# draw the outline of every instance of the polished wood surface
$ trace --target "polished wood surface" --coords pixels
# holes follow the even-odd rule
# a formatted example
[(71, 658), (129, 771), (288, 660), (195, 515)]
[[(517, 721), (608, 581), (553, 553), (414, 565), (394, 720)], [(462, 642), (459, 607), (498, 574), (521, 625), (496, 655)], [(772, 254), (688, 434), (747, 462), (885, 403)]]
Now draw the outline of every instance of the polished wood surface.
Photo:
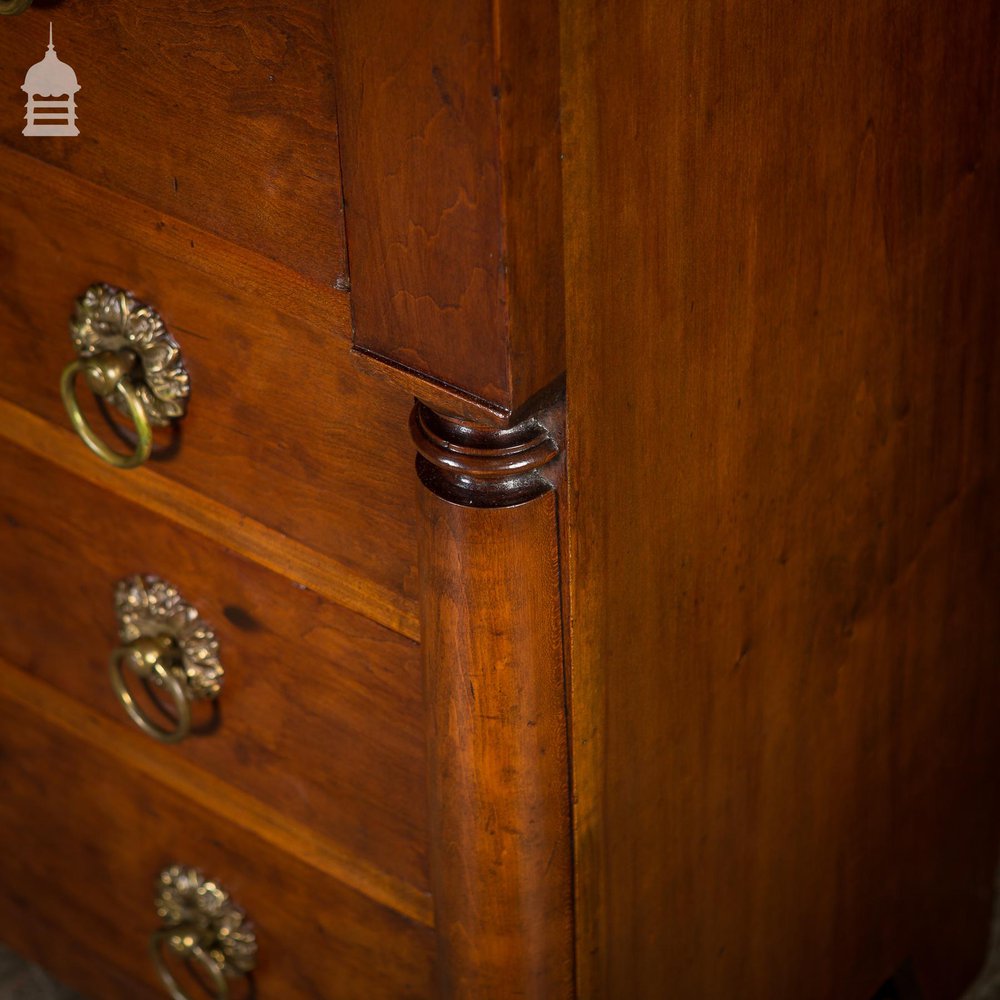
[[(261, 926), (260, 997), (867, 1000), (900, 968), (912, 972), (925, 1000), (955, 1000), (982, 958), (1000, 827), (998, 485), (998, 22), (989, 0), (755, 4), (493, 0), (292, 0), (279, 4), (38, 1), (20, 18), (0, 18), (0, 77), (15, 110), (0, 126), (0, 936), (104, 1000), (150, 996), (151, 879), (164, 862), (189, 859), (228, 884)], [(57, 392), (73, 299), (94, 280), (121, 285), (157, 307), (181, 344), (193, 379), (190, 413), (144, 468), (126, 474), (102, 465), (70, 432)], [(218, 630), (227, 676), (215, 731), (163, 748), (131, 727), (107, 685), (115, 580), (139, 571), (174, 581)], [(23, 139), (19, 83), (43, 51), (51, 16), (59, 52), (81, 76), (79, 140)]]
[(97, 462), (70, 428), (59, 427), (0, 398), (0, 436), (86, 481), (133, 502), (192, 531), (215, 540), (224, 538), (227, 547), (282, 575), (298, 585), (414, 640), (419, 639), (419, 623), (415, 607), (397, 592), (379, 587), (366, 577), (347, 573), (342, 565), (243, 514), (234, 521), (232, 508), (212, 501), (196, 491), (161, 476), (147, 466), (129, 471), (128, 476), (102, 462)]
[(207, 6), (194, 0), (146, 0), (138, 4), (62, 0), (58, 4), (36, 5), (18, 18), (4, 18), (0, 33), (0, 88), (14, 107), (26, 99), (20, 89), (27, 69), (44, 56), (51, 19), (58, 56), (74, 68), (82, 89), (76, 99), (81, 135), (74, 139), (44, 139), (22, 136), (23, 114), (5, 114), (0, 123), (0, 142), (202, 229), (282, 262), (324, 286), (347, 289), (333, 73), (329, 56), (332, 33), (330, 3), (311, 0), (263, 5), (224, 3)]
[(125, 756), (135, 771), (221, 818), (225, 822), (245, 829), (276, 847), (411, 920), (429, 927), (433, 926), (433, 911), (429, 893), (397, 878), (313, 828), (270, 806), (259, 798), (246, 793), (181, 755), (162, 754), (159, 746), (138, 730), (108, 725), (106, 712), (86, 707), (77, 700), (7, 662), (0, 659), (0, 688), (8, 698), (42, 715), (107, 753)]
[(335, 5), (337, 86), (356, 347), (387, 362), (410, 391), (436, 405), (487, 419), (503, 419), (548, 385), (563, 372), (558, 31), (557, 5), (549, 0), (450, 0), (433, 4), (394, 0), (343, 0)]
[[(347, 296), (338, 292), (319, 297), (288, 271), (127, 200), (0, 147), (0, 168), (6, 180), (0, 198), (0, 258), (6, 279), (0, 289), (0, 334), (10, 346), (0, 367), (0, 395), (61, 427), (70, 426), (58, 393), (59, 372), (74, 356), (66, 328), (75, 298), (96, 280), (127, 288), (158, 309), (179, 343), (191, 375), (191, 405), (176, 434), (161, 432), (149, 468), (231, 509), (234, 525), (244, 514), (333, 560), (353, 608), (394, 605), (388, 625), (415, 618), (416, 580), (411, 450), (406, 431), (409, 400), (358, 378), (350, 359)], [(94, 406), (94, 426), (103, 426)]]
[[(0, 656), (105, 715), (110, 729), (130, 729), (132, 724), (115, 698), (108, 678), (107, 659), (119, 642), (112, 598), (117, 580), (138, 573), (153, 573), (173, 583), (216, 631), (226, 673), (216, 727), (172, 747), (155, 747), (166, 762), (181, 756), (371, 863), (403, 882), (426, 891), (426, 801), (412, 790), (424, 784), (423, 702), (418, 647), (412, 642), (331, 604), (205, 539), (49, 466), (40, 459), (0, 441), (1, 578), (6, 581), (0, 611)], [(204, 726), (211, 722), (210, 712), (195, 717)]]
[(42, 714), (0, 697), (0, 818), (6, 842), (17, 849), (0, 851), (0, 921), (9, 944), (56, 972), (62, 980), (101, 1000), (128, 1000), (163, 995), (147, 953), (147, 940), (158, 924), (152, 904), (154, 880), (161, 868), (173, 863), (192, 864), (221, 881), (255, 922), (259, 945), (256, 985), (260, 997), (425, 999), (431, 992), (433, 934), (324, 876), (305, 863), (132, 770), (126, 756), (82, 741)]
[(928, 999), (955, 1000), (982, 960), (998, 841), (997, 502), (997, 153), (995, 8), (984, 0), (949, 5), (875, 2), (724, 5), (623, 0), (563, 4), (565, 159), (573, 722), (580, 997), (865, 1000), (909, 957)]
[[(430, 851), (442, 996), (483, 1000), (519, 997), (556, 1000), (574, 995), (569, 777), (555, 494), (540, 472), (553, 456), (530, 427), (519, 452), (510, 436), (496, 440), (492, 455), (490, 430), (458, 426), (446, 430), (418, 409), (414, 435), (420, 450), (420, 561), (431, 812)], [(507, 472), (499, 492), (489, 479)]]

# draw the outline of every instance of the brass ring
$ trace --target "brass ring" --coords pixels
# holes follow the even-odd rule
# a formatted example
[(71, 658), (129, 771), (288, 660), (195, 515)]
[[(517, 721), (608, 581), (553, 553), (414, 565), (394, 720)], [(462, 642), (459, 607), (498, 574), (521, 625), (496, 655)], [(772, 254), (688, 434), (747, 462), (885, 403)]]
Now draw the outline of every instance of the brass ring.
[(124, 469), (135, 468), (147, 460), (152, 449), (152, 435), (150, 423), (144, 407), (136, 391), (127, 378), (120, 379), (114, 387), (121, 390), (137, 432), (137, 444), (133, 455), (123, 455), (114, 451), (95, 434), (82, 413), (75, 391), (75, 382), (77, 374), (91, 370), (95, 362), (85, 358), (73, 361), (64, 368), (60, 381), (60, 390), (63, 402), (73, 427), (89, 449), (109, 464)]
[[(160, 979), (168, 991), (172, 1000), (193, 1000), (182, 989), (167, 966), (163, 956), (163, 945), (166, 940), (184, 931), (178, 928), (166, 928), (154, 933), (150, 939), (150, 953)], [(187, 943), (181, 956), (186, 959), (194, 959), (207, 970), (212, 980), (212, 985), (216, 992), (214, 1000), (228, 1000), (230, 995), (229, 986), (221, 966), (196, 941)]]
[(0, 0), (0, 15), (15, 15), (23, 13), (31, 4), (32, 0)]
[(131, 658), (134, 653), (132, 646), (121, 646), (113, 652), (110, 659), (110, 676), (113, 689), (118, 699), (133, 722), (148, 735), (164, 743), (174, 743), (182, 740), (190, 733), (191, 719), (190, 704), (181, 681), (161, 660), (151, 663), (150, 670), (168, 691), (177, 712), (177, 727), (172, 730), (165, 729), (150, 720), (137, 705), (125, 681), (122, 662)]

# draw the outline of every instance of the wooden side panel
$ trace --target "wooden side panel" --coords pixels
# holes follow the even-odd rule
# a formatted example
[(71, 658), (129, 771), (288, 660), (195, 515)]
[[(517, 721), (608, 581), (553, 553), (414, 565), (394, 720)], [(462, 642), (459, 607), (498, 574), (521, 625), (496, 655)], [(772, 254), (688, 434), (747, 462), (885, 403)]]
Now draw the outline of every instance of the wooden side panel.
[[(7, 102), (0, 130), (0, 142), (285, 264), (323, 286), (347, 288), (331, 46), (331, 5), (325, 0), (301, 0), (280, 4), (205, 4), (192, 0), (148, 0), (142, 3), (66, 1), (33, 8), (0, 24), (0, 89)], [(44, 56), (51, 20), (58, 56), (75, 70), (81, 89), (77, 97), (79, 138), (23, 137), (25, 96), (20, 89), (27, 70)]]
[(988, 0), (947, 5), (884, 2), (732, 4), (627, 0), (564, 4), (565, 144), (574, 765), (581, 997), (865, 1000), (909, 956), (928, 999), (954, 1000), (982, 960), (999, 831), (997, 465), (1000, 447), (996, 342), (998, 233), (997, 17)]
[(493, 509), (460, 507), (421, 487), (421, 572), (426, 686), (429, 709), (429, 766), (431, 797), (431, 855), (442, 996), (474, 1000), (500, 1000), (513, 996), (546, 1000), (568, 1000), (573, 994), (571, 849), (555, 493), (550, 492), (521, 506)]
[(559, 155), (558, 17), (555, 2), (456, 0), (432, 3), (427, 0), (345, 0), (335, 4), (338, 99), (356, 347), (419, 379), (407, 384), (419, 396), (420, 377), (457, 394), (450, 404), (460, 410), (467, 404), (489, 419), (514, 409), (562, 373), (561, 214)]

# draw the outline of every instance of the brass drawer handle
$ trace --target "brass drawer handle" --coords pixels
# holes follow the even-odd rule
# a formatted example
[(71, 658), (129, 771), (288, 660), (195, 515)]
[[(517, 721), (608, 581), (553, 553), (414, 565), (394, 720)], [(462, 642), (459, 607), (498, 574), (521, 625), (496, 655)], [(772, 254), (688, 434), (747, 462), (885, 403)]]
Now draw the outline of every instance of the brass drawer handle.
[[(172, 585), (157, 577), (136, 575), (119, 581), (115, 593), (115, 605), (122, 645), (111, 654), (110, 673), (112, 688), (128, 715), (142, 731), (161, 742), (174, 743), (183, 739), (191, 732), (191, 705), (194, 701), (215, 699), (220, 692), (224, 674), (215, 633)], [(172, 726), (166, 727), (154, 722), (137, 703), (126, 681), (125, 668), (150, 687), (165, 692), (171, 701)]]
[(31, 4), (32, 0), (0, 0), (0, 15), (15, 15), (23, 13)]
[(209, 880), (195, 868), (175, 865), (163, 870), (158, 877), (154, 904), (163, 926), (150, 937), (150, 953), (160, 979), (173, 1000), (191, 1000), (168, 967), (165, 953), (169, 953), (186, 963), (196, 962), (207, 973), (216, 1000), (226, 1000), (230, 995), (229, 980), (247, 976), (256, 965), (257, 943), (254, 931), (243, 910), (232, 902), (228, 892), (216, 882)]
[[(184, 415), (190, 390), (190, 381), (178, 346), (155, 309), (140, 302), (130, 293), (106, 284), (93, 284), (77, 299), (70, 323), (71, 338), (78, 357), (63, 370), (60, 382), (61, 395), (72, 425), (89, 449), (109, 464), (125, 470), (143, 464), (152, 452), (152, 426), (165, 426)], [(129, 416), (135, 426), (136, 444), (132, 454), (122, 454), (110, 448), (92, 429), (81, 409), (76, 394), (76, 378), (83, 372), (91, 391)]]

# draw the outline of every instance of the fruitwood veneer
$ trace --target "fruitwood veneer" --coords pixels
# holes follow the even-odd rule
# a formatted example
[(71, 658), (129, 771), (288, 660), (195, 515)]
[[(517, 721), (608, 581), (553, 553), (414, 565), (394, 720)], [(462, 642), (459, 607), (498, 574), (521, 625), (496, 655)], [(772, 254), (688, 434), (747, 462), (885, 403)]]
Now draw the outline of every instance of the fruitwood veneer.
[(217, 632), (225, 675), (216, 728), (175, 746), (155, 748), (166, 761), (181, 757), (209, 771), (307, 828), (340, 844), (346, 856), (377, 866), (404, 884), (427, 891), (426, 802), (411, 791), (424, 781), (423, 701), (417, 644), (332, 604), (208, 540), (53, 468), (0, 440), (0, 515), (4, 519), (5, 543), (0, 549), (0, 578), (5, 581), (0, 656), (107, 716), (107, 726), (127, 731), (132, 725), (112, 693), (106, 661), (119, 642), (112, 598), (117, 579), (151, 572), (172, 582)]
[(251, 832), (194, 805), (189, 798), (133, 769), (126, 756), (130, 741), (123, 741), (120, 752), (80, 739), (81, 724), (73, 718), (68, 732), (43, 704), (42, 711), (0, 696), (0, 822), (7, 847), (0, 854), (0, 919), (7, 942), (100, 1000), (127, 1000), (163, 995), (147, 956), (147, 938), (159, 926), (152, 902), (155, 875), (166, 865), (196, 859), (209, 875), (220, 880), (256, 922), (260, 942), (259, 989), (290, 1000), (331, 996), (396, 1000), (425, 998), (431, 991), (433, 932), (375, 903)]
[(559, 122), (558, 10), (554, 2), (449, 0), (432, 4), (387, 0), (334, 3), (337, 45), (336, 60), (347, 226), (351, 250), (352, 297), (356, 348), (381, 360), (407, 389), (431, 403), (478, 420), (503, 422), (561, 375), (564, 368)]
[[(283, 4), (39, 1), (19, 19), (0, 18), (0, 87), (15, 95), (26, 52), (51, 14), (83, 81), (80, 140), (28, 143), (8, 117), (0, 127), (0, 338), (0, 470), (6, 472), (0, 682), (0, 878), (0, 932), (103, 998), (141, 996), (150, 975), (142, 944), (152, 876), (174, 854), (229, 882), (261, 927), (261, 996), (695, 1000), (866, 1000), (904, 964), (929, 1000), (955, 1000), (982, 955), (1000, 830), (998, 384), (998, 23), (991, 0), (716, 3), (699, 0), (289, 0)], [(134, 475), (101, 468), (68, 433), (56, 390), (72, 299), (96, 279), (124, 286), (159, 308), (190, 362), (192, 403), (175, 443)], [(222, 632), (228, 676), (218, 731), (187, 746), (160, 748), (127, 728), (104, 689), (113, 579), (138, 570), (174, 579)], [(90, 866), (106, 894), (83, 894), (78, 875)]]
[(566, 213), (573, 721), (580, 996), (865, 1000), (909, 957), (927, 1000), (954, 1000), (971, 980), (984, 954), (1000, 828), (998, 493), (1000, 442), (997, 353), (1000, 165), (996, 7), (986, 0), (947, 5), (906, 2), (720, 4), (583, 1), (563, 4), (564, 134)]
[(39, 140), (21, 135), (23, 116), (9, 114), (0, 119), (0, 143), (138, 202), (284, 264), (324, 287), (347, 289), (333, 71), (331, 4), (310, 2), (251, 4), (224, 1), (207, 6), (197, 0), (145, 0), (133, 3), (60, 0), (0, 24), (0, 90), (15, 107), (27, 67), (44, 56), (50, 18), (59, 57), (75, 68), (82, 88), (77, 103), (81, 134), (77, 140)]
[(410, 402), (358, 377), (349, 354), (348, 297), (340, 292), (317, 292), (293, 273), (134, 202), (0, 147), (0, 166), (5, 178), (0, 234), (6, 280), (0, 287), (0, 327), (17, 347), (6, 352), (0, 371), (0, 395), (61, 427), (68, 423), (57, 389), (60, 370), (74, 356), (66, 327), (76, 296), (97, 279), (124, 287), (158, 310), (179, 343), (193, 382), (190, 408), (175, 437), (170, 430), (158, 432), (153, 457), (146, 467), (230, 509), (232, 523), (246, 515), (331, 559), (339, 578), (337, 599), (411, 633), (416, 604), (415, 519), (412, 502), (412, 453), (405, 427)]

